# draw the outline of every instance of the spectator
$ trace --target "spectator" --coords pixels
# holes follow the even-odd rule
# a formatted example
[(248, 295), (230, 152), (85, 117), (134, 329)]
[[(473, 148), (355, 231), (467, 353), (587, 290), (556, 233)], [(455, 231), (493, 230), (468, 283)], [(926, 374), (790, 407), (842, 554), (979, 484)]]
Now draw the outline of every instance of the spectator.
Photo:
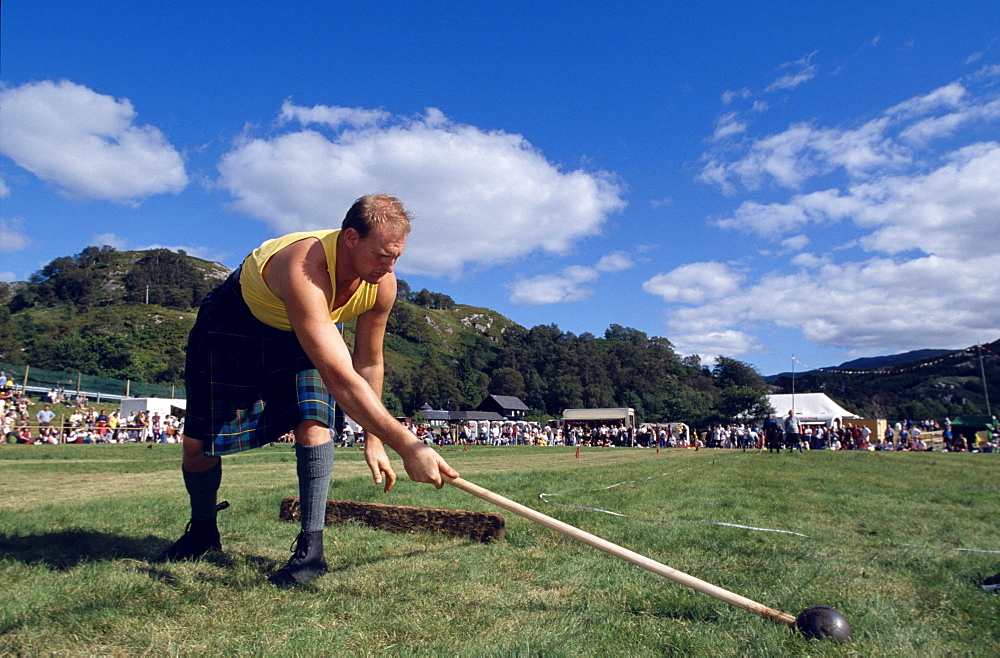
[(800, 422), (793, 410), (789, 410), (786, 418), (784, 422), (785, 440), (786, 447), (791, 451), (797, 447), (800, 452), (802, 451), (800, 429)]
[(46, 428), (51, 426), (51, 423), (56, 414), (51, 409), (50, 404), (45, 404), (43, 408), (36, 413), (36, 418), (41, 428)]

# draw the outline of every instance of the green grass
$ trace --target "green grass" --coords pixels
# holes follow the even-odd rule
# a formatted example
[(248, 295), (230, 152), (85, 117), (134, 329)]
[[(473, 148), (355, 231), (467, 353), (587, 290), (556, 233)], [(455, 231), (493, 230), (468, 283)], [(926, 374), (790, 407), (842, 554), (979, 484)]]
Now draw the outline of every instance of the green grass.
[[(273, 446), (225, 459), (222, 497), (233, 505), (219, 516), (225, 551), (201, 561), (162, 565), (149, 560), (180, 534), (188, 516), (179, 470), (179, 445), (0, 446), (0, 654), (498, 655), (995, 655), (1000, 642), (1000, 599), (981, 590), (977, 581), (1000, 570), (1000, 549), (996, 455), (823, 452), (778, 455), (714, 451), (584, 450), (577, 460), (573, 448), (447, 448), (443, 455), (471, 481), (655, 560), (792, 615), (814, 604), (832, 605), (850, 619), (856, 638), (850, 646), (804, 640), (785, 628), (665, 579), (506, 512), (507, 540), (484, 545), (436, 534), (392, 534), (352, 524), (326, 530), (330, 574), (306, 589), (276, 590), (266, 577), (287, 559), (297, 527), (277, 520), (280, 499), (297, 493), (292, 446)], [(502, 511), (453, 487), (434, 488), (402, 481), (386, 496), (371, 483), (359, 451), (338, 451), (330, 498), (446, 508)], [(706, 520), (788, 531), (801, 535), (711, 525)], [(619, 512), (625, 517), (544, 503), (541, 492), (553, 503)]]

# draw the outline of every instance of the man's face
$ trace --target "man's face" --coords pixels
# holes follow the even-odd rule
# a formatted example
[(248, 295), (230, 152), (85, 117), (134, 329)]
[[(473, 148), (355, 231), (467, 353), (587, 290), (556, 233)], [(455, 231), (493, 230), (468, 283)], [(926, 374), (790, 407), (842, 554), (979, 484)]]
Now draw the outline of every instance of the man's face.
[(372, 284), (377, 284), (388, 274), (393, 272), (395, 263), (403, 253), (406, 243), (406, 235), (380, 227), (369, 231), (367, 236), (358, 240), (352, 253), (354, 266), (360, 277), (365, 281)]

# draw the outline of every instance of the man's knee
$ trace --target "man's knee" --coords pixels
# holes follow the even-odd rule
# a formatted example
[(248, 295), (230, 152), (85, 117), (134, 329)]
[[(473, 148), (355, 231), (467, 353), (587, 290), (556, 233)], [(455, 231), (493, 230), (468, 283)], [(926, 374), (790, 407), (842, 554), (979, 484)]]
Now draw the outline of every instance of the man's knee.
[(221, 458), (216, 456), (208, 456), (204, 454), (204, 442), (184, 435), (182, 442), (183, 448), (182, 466), (186, 470), (193, 473), (206, 471), (212, 468), (218, 463)]
[(320, 445), (329, 442), (332, 438), (330, 429), (326, 425), (314, 420), (307, 420), (301, 422), (294, 430), (295, 440), (297, 444), (305, 446), (311, 446)]

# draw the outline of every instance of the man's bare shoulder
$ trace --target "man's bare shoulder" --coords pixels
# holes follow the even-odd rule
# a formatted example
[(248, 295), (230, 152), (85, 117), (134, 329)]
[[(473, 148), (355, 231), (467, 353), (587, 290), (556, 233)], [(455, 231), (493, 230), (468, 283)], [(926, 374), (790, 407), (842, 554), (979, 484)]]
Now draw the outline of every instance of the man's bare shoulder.
[(320, 283), (324, 280), (328, 281), (326, 256), (321, 242), (315, 237), (306, 237), (281, 249), (270, 258), (264, 269), (263, 275), (266, 285), (279, 299), (284, 299), (283, 294), (291, 285), (305, 281)]

